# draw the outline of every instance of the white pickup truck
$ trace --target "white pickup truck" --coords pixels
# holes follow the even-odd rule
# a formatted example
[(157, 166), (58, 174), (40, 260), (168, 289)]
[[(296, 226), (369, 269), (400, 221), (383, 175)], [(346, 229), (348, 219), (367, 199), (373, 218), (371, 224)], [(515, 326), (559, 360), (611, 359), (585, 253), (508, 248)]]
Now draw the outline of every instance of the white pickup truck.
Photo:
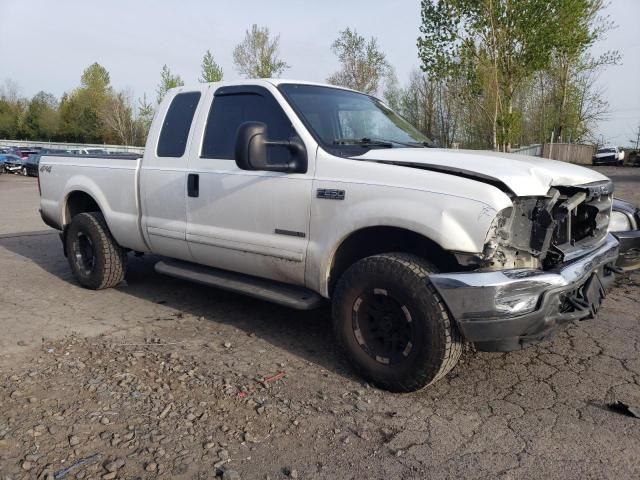
[[(595, 171), (565, 163), (516, 155), (430, 148), (429, 140), (377, 98), (350, 90), (317, 84), (279, 80), (255, 80), (208, 84), (172, 89), (157, 110), (143, 156), (44, 156), (40, 162), (41, 216), (47, 224), (62, 231), (64, 250), (76, 279), (84, 287), (98, 289), (116, 286), (124, 278), (128, 252), (152, 252), (167, 258), (155, 265), (157, 271), (304, 310), (332, 301), (334, 333), (356, 369), (377, 386), (396, 391), (414, 391), (440, 379), (457, 363), (464, 341), (473, 342), (478, 349), (500, 351), (519, 349), (548, 337), (564, 322), (595, 316), (617, 267), (620, 243), (609, 231), (610, 220), (624, 230), (637, 230), (639, 217), (634, 206), (612, 213), (612, 182)], [(638, 231), (622, 233), (628, 252), (638, 252)], [(638, 260), (631, 253), (625, 260), (630, 265)]]

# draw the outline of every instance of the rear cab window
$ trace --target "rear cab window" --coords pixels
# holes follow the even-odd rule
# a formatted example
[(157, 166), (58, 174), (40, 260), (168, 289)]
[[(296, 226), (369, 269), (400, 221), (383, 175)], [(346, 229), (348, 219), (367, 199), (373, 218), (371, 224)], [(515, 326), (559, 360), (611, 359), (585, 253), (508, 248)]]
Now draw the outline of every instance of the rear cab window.
[(184, 155), (194, 115), (201, 96), (201, 92), (187, 92), (177, 94), (173, 99), (166, 114), (162, 127), (157, 147), (157, 157), (181, 157)]

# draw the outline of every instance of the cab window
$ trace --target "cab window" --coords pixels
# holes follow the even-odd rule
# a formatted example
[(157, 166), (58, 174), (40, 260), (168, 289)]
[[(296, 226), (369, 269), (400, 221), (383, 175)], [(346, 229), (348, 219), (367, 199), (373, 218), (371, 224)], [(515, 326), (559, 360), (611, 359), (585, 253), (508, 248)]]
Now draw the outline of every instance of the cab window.
[[(260, 87), (245, 88), (231, 87), (222, 87), (220, 93), (216, 92), (207, 120), (201, 153), (201, 157), (233, 160), (236, 134), (239, 127), (242, 123), (250, 121), (262, 122), (266, 124), (269, 140), (287, 140), (295, 135), (295, 131), (289, 119), (275, 99), (268, 90)], [(274, 147), (269, 149), (269, 161), (277, 162), (286, 161), (291, 154), (286, 147)]]
[(165, 117), (161, 131), (157, 148), (157, 153), (158, 157), (181, 157), (184, 155), (191, 125), (201, 95), (200, 92), (189, 92), (176, 95), (172, 101)]

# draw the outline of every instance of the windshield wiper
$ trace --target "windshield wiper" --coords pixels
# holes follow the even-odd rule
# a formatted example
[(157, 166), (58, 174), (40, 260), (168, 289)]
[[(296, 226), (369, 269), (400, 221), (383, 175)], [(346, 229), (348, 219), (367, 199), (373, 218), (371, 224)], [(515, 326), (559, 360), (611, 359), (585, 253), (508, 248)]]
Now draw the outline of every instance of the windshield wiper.
[(367, 146), (375, 146), (387, 148), (393, 148), (393, 143), (389, 141), (373, 139), (365, 137), (358, 139), (350, 138), (345, 138), (335, 139), (333, 142), (334, 145), (358, 145), (366, 147)]
[(395, 140), (387, 139), (373, 139), (376, 141), (391, 143), (407, 147), (414, 148), (422, 148), (428, 146), (428, 142), (403, 142)]
[(392, 148), (394, 144), (412, 148), (434, 148), (435, 146), (432, 142), (426, 141), (404, 142), (396, 140), (364, 137), (359, 139), (348, 138), (338, 139), (334, 140), (333, 144), (344, 145), (380, 146), (388, 148)]
[(410, 142), (409, 145), (419, 148), (437, 148), (437, 145), (432, 141), (423, 141), (421, 142)]

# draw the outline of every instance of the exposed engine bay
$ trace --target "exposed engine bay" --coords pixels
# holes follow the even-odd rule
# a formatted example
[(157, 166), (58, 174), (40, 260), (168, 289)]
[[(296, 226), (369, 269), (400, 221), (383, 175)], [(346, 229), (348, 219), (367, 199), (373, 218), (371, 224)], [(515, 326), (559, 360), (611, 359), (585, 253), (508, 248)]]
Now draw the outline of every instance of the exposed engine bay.
[(510, 268), (536, 268), (549, 269), (560, 263), (576, 258), (594, 248), (606, 237), (613, 198), (613, 185), (611, 181), (602, 181), (585, 185), (568, 187), (558, 186), (550, 189), (546, 197), (518, 197), (514, 199), (513, 206), (500, 211), (494, 220), (489, 231), (482, 256), (482, 264), (481, 268), (491, 270)]

